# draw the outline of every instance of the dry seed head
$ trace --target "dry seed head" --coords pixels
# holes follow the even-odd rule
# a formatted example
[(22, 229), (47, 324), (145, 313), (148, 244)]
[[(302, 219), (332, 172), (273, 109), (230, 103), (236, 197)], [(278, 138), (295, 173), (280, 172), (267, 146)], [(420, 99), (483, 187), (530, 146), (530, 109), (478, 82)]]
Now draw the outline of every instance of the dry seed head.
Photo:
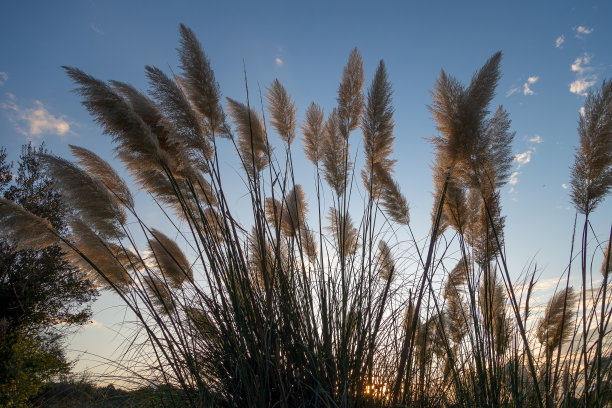
[(69, 145), (72, 153), (78, 160), (77, 162), (92, 178), (100, 180), (109, 191), (114, 194), (118, 203), (127, 207), (133, 208), (134, 204), (133, 198), (125, 182), (109, 164), (93, 152), (84, 148), (72, 145)]
[(268, 143), (266, 132), (261, 119), (255, 110), (230, 98), (227, 98), (229, 114), (237, 128), (238, 136), (238, 146), (245, 169), (250, 176), (253, 177), (267, 166), (270, 147)]
[(64, 259), (86, 276), (97, 283), (100, 287), (110, 288), (109, 280), (118, 290), (126, 290), (131, 282), (128, 271), (141, 268), (143, 263), (135, 254), (119, 245), (105, 241), (81, 220), (74, 218), (69, 223), (73, 235), (69, 238), (70, 245), (65, 243), (61, 244), (64, 254)]
[(306, 117), (301, 127), (303, 135), (304, 148), (307, 159), (317, 166), (321, 158), (321, 154), (324, 132), (324, 119), (325, 121), (323, 110), (316, 104), (312, 101), (306, 112)]
[(338, 196), (342, 196), (346, 191), (348, 175), (352, 168), (352, 164), (348, 158), (348, 147), (339, 130), (339, 117), (335, 108), (330, 115), (325, 125), (325, 134), (323, 140), (322, 153), (321, 151), (323, 170), (323, 174), (325, 179)]
[(584, 115), (580, 115), (578, 131), (580, 138), (580, 145), (575, 155), (575, 162), (571, 170), (571, 198), (577, 210), (583, 214), (587, 214), (594, 210), (609, 192), (612, 187), (612, 81), (603, 81), (601, 89), (587, 96), (584, 107)]
[(160, 271), (166, 279), (168, 279), (175, 288), (179, 288), (185, 280), (193, 278), (193, 272), (185, 255), (177, 243), (156, 229), (151, 229), (152, 238), (148, 240), (149, 248), (153, 253), (152, 258), (157, 264)]
[(544, 315), (538, 322), (536, 329), (536, 333), (538, 340), (546, 349), (547, 353), (550, 353), (569, 338), (573, 332), (573, 328), (570, 323), (575, 314), (574, 310), (576, 299), (576, 295), (572, 287), (570, 287), (555, 294), (548, 302)]
[(61, 158), (45, 154), (39, 154), (38, 157), (52, 179), (56, 180), (56, 185), (66, 206), (75, 210), (76, 214), (86, 223), (90, 225), (105, 239), (117, 239), (125, 236), (119, 225), (126, 223), (126, 216), (124, 210), (118, 203), (117, 199), (99, 179), (95, 178), (77, 166)]
[(295, 137), (296, 117), (295, 102), (291, 100), (291, 98), (281, 83), (276, 78), (268, 90), (267, 98), (268, 102), (268, 111), (271, 116), (271, 124), (276, 128), (282, 139), (290, 145)]
[(185, 145), (189, 148), (200, 152), (203, 158), (210, 160), (213, 152), (208, 137), (208, 133), (212, 133), (212, 129), (210, 129), (204, 118), (198, 111), (194, 110), (183, 90), (176, 81), (170, 78), (158, 68), (146, 66), (147, 75), (151, 88), (149, 93), (156, 101), (159, 107), (168, 118), (174, 125), (178, 135), (184, 140)]
[(358, 246), (358, 234), (356, 229), (353, 225), (352, 220), (348, 212), (344, 215), (340, 215), (338, 211), (334, 208), (330, 206), (328, 218), (330, 222), (330, 226), (325, 228), (334, 235), (338, 253), (342, 250), (345, 255), (353, 255), (356, 253)]
[(338, 91), (338, 107), (339, 129), (340, 133), (345, 140), (347, 140), (350, 132), (359, 126), (364, 104), (364, 98), (362, 91), (365, 81), (361, 54), (360, 54), (356, 47), (349, 56), (348, 62), (344, 69)]
[(46, 219), (36, 216), (12, 201), (0, 198), (0, 234), (3, 238), (15, 245), (14, 250), (17, 251), (29, 249), (32, 250), (38, 250), (57, 243), (59, 234)]
[(378, 272), (380, 276), (383, 280), (388, 280), (393, 279), (395, 272), (395, 262), (392, 255), (389, 247), (385, 241), (381, 240), (378, 244), (378, 252), (377, 256), (378, 264)]
[(365, 164), (365, 169), (366, 173), (371, 173), (375, 164), (379, 165), (387, 171), (391, 172), (395, 161), (388, 158), (393, 151), (393, 128), (394, 128), (391, 85), (388, 81), (385, 66), (382, 60), (381, 60), (373, 81), (367, 93), (367, 104), (364, 113), (361, 125), (364, 137), (364, 147), (366, 159)]
[(222, 136), (229, 136), (225, 122), (225, 115), (221, 106), (221, 93), (208, 59), (195, 35), (192, 30), (181, 24), (180, 28), (181, 38), (181, 46), (179, 49), (179, 55), (181, 63), (181, 68), (183, 71), (180, 82), (187, 96), (192, 104), (200, 114), (206, 118), (210, 130)]

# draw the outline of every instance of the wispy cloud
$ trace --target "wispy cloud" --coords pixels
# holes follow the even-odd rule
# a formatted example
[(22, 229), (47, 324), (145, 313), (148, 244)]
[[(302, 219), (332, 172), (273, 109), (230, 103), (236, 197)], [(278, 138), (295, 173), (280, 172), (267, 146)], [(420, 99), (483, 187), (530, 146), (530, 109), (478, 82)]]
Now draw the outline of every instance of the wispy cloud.
[(529, 139), (530, 144), (531, 143), (534, 143), (539, 144), (543, 142), (543, 140), (540, 135), (536, 134), (535, 136)]
[(571, 70), (576, 73), (576, 80), (570, 84), (570, 92), (580, 95), (585, 96), (587, 89), (594, 85), (597, 80), (597, 75), (593, 72), (594, 68), (590, 66), (592, 57), (593, 56), (586, 53), (582, 56), (575, 59), (571, 66)]
[(584, 39), (585, 36), (591, 34), (594, 30), (594, 29), (589, 27), (580, 25), (581, 26), (576, 27), (575, 30), (576, 34), (576, 38), (583, 39)]
[(99, 35), (105, 35), (105, 32), (98, 27), (93, 23), (90, 23), (90, 27), (93, 31)]
[(509, 184), (514, 186), (515, 185), (517, 184), (519, 180), (518, 179), (518, 175), (521, 174), (517, 171), (514, 171), (510, 176), (509, 180)]
[(535, 136), (528, 139), (528, 150), (521, 153), (516, 154), (513, 159), (516, 163), (516, 170), (511, 174), (508, 182), (511, 186), (510, 193), (515, 192), (515, 187), (519, 181), (518, 175), (521, 174), (519, 171), (522, 167), (530, 163), (532, 159), (532, 155), (536, 152), (536, 144), (540, 144), (544, 141), (540, 135), (536, 134)]
[(57, 135), (63, 137), (70, 133), (72, 133), (70, 129), (70, 124), (63, 115), (57, 116), (50, 113), (40, 100), (34, 101), (34, 107), (30, 108), (23, 108), (17, 105), (15, 96), (11, 93), (7, 93), (8, 101), (1, 104), (1, 106), (8, 114), (9, 119), (13, 124), (18, 132), (29, 138), (35, 137), (38, 138), (45, 134)]
[(565, 38), (564, 35), (562, 35), (558, 37), (557, 38), (555, 41), (555, 47), (558, 48), (562, 48), (563, 43), (565, 42)]
[(533, 95), (534, 93), (530, 87), (538, 81), (539, 77), (537, 76), (532, 76), (528, 78), (528, 80), (523, 85), (523, 94), (526, 95)]
[(4, 72), (0, 72), (0, 86), (2, 86), (8, 79), (9, 78), (8, 73)]
[(529, 163), (530, 163), (531, 159), (532, 150), (529, 150), (522, 153), (515, 155), (514, 159), (518, 164), (517, 170), (518, 169), (519, 169), (523, 166)]
[(276, 65), (280, 67), (281, 66), (282, 66), (284, 62), (283, 61), (280, 57), (276, 57), (275, 61)]
[(531, 90), (531, 86), (537, 82), (539, 78), (538, 76), (530, 76), (525, 83), (521, 86), (510, 89), (506, 94), (506, 98), (516, 93), (521, 93), (521, 92), (525, 95), (533, 95), (534, 93), (532, 89)]

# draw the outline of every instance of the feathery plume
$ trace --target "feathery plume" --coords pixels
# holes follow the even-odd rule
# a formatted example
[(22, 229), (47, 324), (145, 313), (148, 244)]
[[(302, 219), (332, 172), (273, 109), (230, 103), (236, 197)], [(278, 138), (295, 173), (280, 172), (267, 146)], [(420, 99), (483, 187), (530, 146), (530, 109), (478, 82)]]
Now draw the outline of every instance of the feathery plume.
[(392, 255), (389, 247), (385, 241), (381, 240), (378, 244), (378, 252), (377, 256), (378, 264), (378, 272), (380, 276), (383, 280), (392, 280), (394, 276), (395, 268), (395, 262)]
[(213, 130), (206, 128), (207, 123), (200, 113), (193, 108), (183, 90), (176, 81), (170, 78), (158, 68), (148, 66), (145, 67), (151, 88), (149, 93), (156, 101), (159, 107), (174, 125), (178, 134), (184, 141), (187, 147), (199, 151), (206, 160), (210, 160), (213, 152), (207, 136)]
[(511, 336), (508, 318), (506, 315), (506, 299), (505, 290), (503, 284), (497, 282), (496, 272), (490, 267), (485, 269), (481, 285), (479, 291), (479, 302), (483, 317), (483, 325), (488, 332), (493, 335), (495, 343), (495, 349), (498, 354), (503, 354), (509, 345)]
[(153, 238), (148, 240), (148, 244), (150, 249), (153, 253), (152, 259), (155, 260), (163, 276), (169, 280), (175, 288), (180, 288), (185, 280), (193, 278), (193, 272), (185, 255), (177, 243), (156, 229), (151, 229), (151, 234)]
[(536, 329), (536, 335), (539, 342), (545, 346), (548, 355), (571, 336), (573, 328), (570, 322), (573, 318), (575, 313), (574, 309), (574, 305), (576, 301), (576, 295), (572, 287), (570, 287), (555, 294), (548, 302), (544, 315), (538, 322)]
[(248, 174), (253, 177), (268, 165), (268, 161), (269, 147), (266, 132), (261, 119), (255, 110), (230, 98), (227, 97), (229, 114), (237, 128), (238, 134), (238, 148), (242, 157), (243, 164)]
[(356, 47), (349, 56), (348, 62), (344, 69), (338, 91), (338, 129), (345, 142), (348, 138), (350, 132), (359, 126), (361, 116), (364, 104), (364, 98), (362, 91), (365, 81), (361, 54), (360, 54)]
[(70, 222), (72, 234), (68, 239), (70, 244), (63, 243), (60, 245), (64, 252), (64, 259), (83, 274), (103, 288), (110, 288), (110, 282), (121, 290), (126, 290), (131, 281), (128, 271), (142, 267), (141, 261), (135, 254), (119, 245), (105, 241), (84, 222), (74, 217)]
[(324, 114), (322, 109), (312, 101), (306, 112), (306, 117), (301, 127), (303, 135), (304, 148), (307, 159), (317, 166), (321, 158), (322, 149), (321, 146), (322, 140), (324, 136)]
[[(373, 171), (374, 164), (378, 165), (385, 170), (390, 173), (395, 161), (388, 158), (393, 151), (393, 143), (394, 139), (393, 135), (394, 121), (393, 122), (392, 91), (391, 86), (388, 80), (384, 62), (381, 60), (372, 83), (367, 92), (367, 103), (361, 125), (364, 138), (364, 147), (366, 159), (365, 168), (366, 175), (370, 175)], [(365, 188), (370, 188), (368, 183)]]
[(499, 65), (501, 58), (501, 51), (491, 57), (479, 71), (475, 73), (468, 88), (464, 88), (456, 79), (447, 75), (443, 70), (437, 81), (432, 95), (433, 103), (430, 109), (437, 124), (437, 129), (443, 136), (431, 139), (434, 145), (442, 154), (438, 157), (444, 161), (443, 168), (445, 169), (457, 162), (468, 162), (475, 152), (480, 137), (485, 130), (486, 123), (485, 118), (489, 112), (487, 108), (494, 94), (494, 91), (500, 76)]
[(339, 117), (335, 108), (330, 115), (325, 125), (325, 135), (323, 140), (322, 153), (323, 174), (325, 179), (338, 196), (343, 195), (346, 189), (348, 174), (352, 168), (352, 164), (348, 158), (348, 150), (345, 142), (339, 130)]
[(596, 208), (609, 192), (612, 187), (612, 81), (603, 81), (600, 91), (589, 94), (586, 98), (584, 108), (584, 114), (580, 116), (578, 130), (580, 138), (580, 146), (575, 153), (575, 162), (571, 169), (571, 198), (577, 210), (583, 214), (588, 214)]
[(350, 213), (347, 212), (345, 215), (341, 215), (335, 208), (330, 207), (329, 212), (328, 219), (331, 225), (325, 228), (334, 236), (338, 252), (342, 250), (345, 255), (353, 255), (356, 253), (358, 246), (358, 235), (357, 230), (353, 225)]
[(9, 200), (0, 198), (0, 235), (5, 239), (15, 245), (14, 250), (17, 251), (29, 249), (34, 250), (38, 250), (54, 244), (58, 242), (59, 233), (53, 227), (49, 221), (43, 218), (37, 216), (24, 209), (19, 205)]
[(175, 304), (172, 298), (172, 292), (166, 283), (158, 276), (153, 275), (151, 276), (145, 276), (143, 280), (144, 280), (146, 290), (149, 292), (150, 298), (161, 314), (165, 314), (172, 313), (175, 309)]
[(300, 229), (301, 247), (304, 252), (311, 262), (313, 262), (316, 260), (318, 253), (317, 247), (317, 243), (314, 237), (312, 230), (310, 230), (306, 224), (302, 224)]
[(293, 187), (286, 195), (282, 203), (275, 199), (267, 198), (265, 202), (265, 212), (269, 223), (273, 224), (276, 228), (280, 228), (283, 233), (288, 237), (293, 237), (297, 236), (298, 232), (305, 224), (305, 217), (308, 207), (302, 187), (298, 184)]
[(393, 180), (388, 172), (377, 163), (375, 170), (376, 178), (381, 182), (381, 192), (380, 192), (382, 204), (388, 215), (394, 222), (404, 225), (409, 225), (410, 220), (408, 202), (401, 192), (398, 183)]
[(462, 291), (461, 287), (465, 284), (469, 273), (466, 269), (466, 263), (469, 269), (471, 266), (469, 259), (461, 259), (448, 275), (444, 290), (444, 298), (446, 301), (448, 318), (446, 321), (450, 337), (456, 344), (460, 343), (463, 338), (467, 333), (468, 329), (466, 314), (467, 307), (461, 296)]
[(54, 156), (40, 153), (38, 157), (52, 179), (56, 180), (56, 186), (63, 200), (69, 208), (73, 208), (82, 221), (90, 225), (105, 239), (117, 239), (124, 236), (120, 226), (126, 223), (126, 216), (122, 207), (118, 204), (118, 200), (99, 179), (95, 178), (74, 164), (64, 159)]
[(105, 133), (111, 136), (117, 145), (116, 150), (122, 160), (128, 159), (139, 163), (139, 168), (158, 168), (159, 159), (165, 157), (160, 150), (159, 145), (150, 128), (135, 111), (130, 102), (108, 84), (93, 77), (76, 68), (64, 67), (70, 78), (80, 86), (75, 91), (85, 99), (82, 103), (96, 120), (103, 128)]
[[(168, 169), (176, 177), (185, 177), (185, 168), (191, 166), (185, 139), (180, 137), (173, 123), (165, 116), (160, 108), (156, 105), (154, 101), (130, 85), (119, 81), (110, 81), (110, 84), (114, 87), (118, 94), (123, 96), (127, 100), (134, 111), (143, 121), (147, 126), (150, 131), (155, 142), (155, 156), (144, 158), (150, 161), (149, 165), (153, 168), (161, 170)], [(144, 165), (140, 163), (141, 168)]]
[(268, 110), (271, 116), (271, 123), (276, 129), (281, 137), (286, 143), (291, 144), (295, 136), (296, 121), (295, 116), (296, 114), (295, 103), (291, 98), (281, 83), (276, 78), (267, 90)]
[(221, 104), (221, 93), (208, 59), (195, 35), (192, 30), (181, 24), (180, 28), (181, 40), (181, 46), (179, 49), (179, 56), (183, 72), (179, 82), (193, 105), (207, 121), (206, 124), (210, 131), (214, 132), (220, 136), (229, 136), (228, 127), (225, 121), (225, 116)]
[(73, 156), (77, 158), (77, 162), (92, 178), (100, 180), (109, 191), (114, 194), (118, 203), (130, 208), (134, 208), (134, 200), (125, 182), (108, 163), (90, 150), (77, 146), (69, 145)]

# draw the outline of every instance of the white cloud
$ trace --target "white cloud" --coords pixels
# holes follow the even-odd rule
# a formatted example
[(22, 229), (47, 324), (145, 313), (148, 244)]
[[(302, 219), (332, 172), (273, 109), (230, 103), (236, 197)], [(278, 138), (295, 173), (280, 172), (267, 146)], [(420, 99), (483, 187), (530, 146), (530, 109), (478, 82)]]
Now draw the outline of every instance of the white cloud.
[(514, 94), (515, 93), (521, 92), (521, 88), (520, 87), (516, 87), (511, 89), (507, 92), (506, 97), (508, 97)]
[(523, 87), (516, 87), (511, 89), (506, 93), (506, 97), (508, 97), (516, 93), (521, 93), (521, 92), (525, 95), (533, 95), (534, 93), (532, 89), (531, 90), (531, 85), (538, 81), (539, 77), (537, 76), (532, 76), (527, 79), (527, 81), (521, 86)]
[(586, 90), (595, 84), (596, 80), (591, 79), (587, 79), (581, 78), (583, 79), (578, 79), (571, 83), (570, 86), (570, 92), (573, 93), (584, 96), (587, 94)]
[(277, 66), (282, 66), (284, 62), (283, 61), (280, 57), (276, 57), (275, 62)]
[(91, 23), (90, 22), (90, 27), (93, 31), (99, 35), (105, 35), (105, 32), (103, 31), (98, 27), (95, 24)]
[(50, 134), (57, 135), (61, 137), (70, 133), (70, 123), (66, 121), (64, 115), (57, 117), (50, 113), (45, 107), (41, 101), (35, 100), (33, 108), (22, 108), (17, 105), (13, 94), (7, 93), (8, 102), (1, 104), (2, 108), (8, 111), (9, 115), (9, 119), (14, 125), (17, 131), (28, 137), (40, 137), (44, 134)]
[[(509, 184), (514, 186), (515, 185), (518, 183), (518, 175), (520, 174), (517, 170), (510, 175), (509, 182)], [(514, 189), (511, 190), (514, 191)]]
[(583, 57), (579, 57), (575, 59), (574, 63), (571, 66), (571, 70), (575, 72), (578, 72), (578, 74), (583, 74), (593, 69), (591, 68), (593, 67), (583, 66), (585, 65), (589, 65), (591, 60), (592, 56), (586, 53), (585, 53)]
[(8, 74), (5, 72), (0, 72), (0, 86), (2, 86), (8, 79)]
[(565, 38), (564, 35), (560, 35), (555, 41), (555, 47), (558, 48), (562, 48), (563, 43), (565, 42)]
[(579, 110), (580, 115), (583, 116), (585, 115), (585, 109), (583, 105)]
[(567, 189), (568, 188), (567, 184), (564, 183), (560, 186), (564, 189)]
[(570, 92), (580, 95), (585, 96), (587, 89), (594, 85), (597, 80), (597, 75), (593, 73), (594, 68), (590, 65), (592, 56), (586, 53), (581, 57), (576, 58), (571, 66), (571, 70), (576, 73), (576, 80), (570, 84)]
[(517, 170), (518, 169), (527, 164), (531, 161), (531, 155), (533, 151), (534, 150), (529, 150), (522, 153), (515, 155), (514, 159), (518, 164)]
[(536, 82), (538, 81), (539, 77), (537, 76), (532, 76), (528, 78), (528, 80), (523, 85), (523, 94), (526, 95), (533, 95), (534, 93), (530, 87), (532, 85)]
[(584, 39), (584, 36), (587, 35), (591, 34), (594, 30), (594, 29), (589, 27), (583, 26), (579, 26), (575, 29), (576, 33), (576, 38), (583, 39)]
[(94, 319), (92, 319), (92, 320), (83, 326), (83, 327), (88, 328), (101, 328), (103, 327), (102, 323), (99, 322)]
[(534, 137), (529, 139), (529, 142), (539, 144), (543, 142), (543, 140), (540, 135), (536, 134)]

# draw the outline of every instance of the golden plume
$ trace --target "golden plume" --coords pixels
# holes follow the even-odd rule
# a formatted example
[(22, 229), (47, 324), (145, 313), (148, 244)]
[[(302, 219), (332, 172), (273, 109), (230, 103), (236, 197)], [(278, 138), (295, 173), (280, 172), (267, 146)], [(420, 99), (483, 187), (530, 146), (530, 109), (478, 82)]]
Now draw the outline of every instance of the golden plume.
[(15, 245), (14, 250), (17, 251), (29, 249), (32, 250), (38, 250), (57, 243), (59, 239), (59, 234), (53, 227), (49, 221), (31, 213), (12, 201), (0, 198), (0, 235), (5, 239)]
[(151, 229), (152, 238), (147, 241), (150, 249), (153, 253), (151, 258), (155, 261), (164, 277), (170, 281), (173, 287), (180, 288), (184, 281), (193, 278), (193, 273), (190, 264), (185, 255), (177, 243), (156, 229)]
[(208, 59), (195, 35), (192, 30), (181, 24), (180, 28), (181, 40), (181, 46), (179, 49), (179, 55), (183, 72), (179, 82), (190, 101), (195, 108), (206, 120), (206, 124), (210, 131), (222, 136), (230, 136), (229, 129), (226, 123), (225, 116), (221, 104), (221, 93)]
[(378, 244), (378, 251), (377, 255), (378, 267), (378, 272), (380, 276), (383, 280), (392, 280), (395, 275), (395, 262), (392, 255), (389, 247), (385, 241), (381, 240)]
[(345, 255), (354, 255), (358, 248), (358, 234), (356, 229), (353, 225), (349, 212), (342, 216), (335, 208), (330, 207), (329, 212), (328, 219), (331, 225), (325, 228), (333, 234), (339, 254), (342, 250)]
[(109, 191), (115, 196), (118, 203), (130, 208), (134, 208), (134, 200), (125, 182), (108, 163), (90, 150), (77, 146), (69, 145), (73, 156), (77, 158), (77, 162), (92, 178), (100, 180)]
[(338, 91), (338, 129), (345, 142), (348, 138), (350, 132), (359, 126), (361, 116), (364, 104), (364, 98), (362, 92), (365, 80), (361, 55), (356, 47), (350, 54), (347, 64), (344, 69)]
[(281, 137), (286, 143), (291, 144), (295, 137), (296, 117), (295, 102), (291, 100), (291, 98), (281, 83), (276, 78), (267, 90), (268, 110), (271, 116), (271, 123), (276, 129)]
[(601, 89), (588, 95), (585, 100), (584, 113), (580, 115), (578, 130), (580, 138), (580, 145), (575, 155), (575, 162), (571, 169), (571, 198), (577, 210), (584, 214), (588, 214), (596, 208), (609, 192), (612, 187), (612, 81), (603, 81)]
[(548, 302), (544, 315), (538, 322), (536, 328), (536, 335), (539, 341), (545, 348), (548, 356), (561, 344), (567, 340), (572, 333), (573, 327), (570, 323), (575, 314), (574, 307), (575, 309), (576, 295), (572, 287), (570, 287), (555, 294)]
[(255, 110), (230, 98), (227, 98), (229, 114), (237, 128), (238, 134), (238, 147), (244, 167), (248, 174), (253, 177), (268, 165), (268, 158), (271, 148), (268, 143), (266, 132), (262, 120)]
[(306, 117), (301, 127), (303, 135), (304, 148), (307, 159), (317, 166), (321, 159), (322, 143), (322, 139), (324, 136), (324, 114), (322, 109), (312, 101), (306, 112)]
[(95, 178), (74, 164), (62, 158), (46, 154), (39, 154), (40, 161), (52, 179), (56, 181), (55, 185), (61, 194), (62, 201), (70, 208), (74, 209), (77, 216), (81, 218), (84, 222), (93, 227), (97, 233), (105, 239), (117, 239), (125, 236), (120, 226), (126, 223), (126, 214), (117, 199), (99, 179)]
[(339, 117), (336, 109), (334, 109), (325, 124), (325, 134), (321, 153), (324, 177), (330, 186), (336, 193), (339, 197), (346, 192), (348, 174), (352, 168), (352, 164), (348, 158), (348, 151), (346, 143), (339, 129)]

